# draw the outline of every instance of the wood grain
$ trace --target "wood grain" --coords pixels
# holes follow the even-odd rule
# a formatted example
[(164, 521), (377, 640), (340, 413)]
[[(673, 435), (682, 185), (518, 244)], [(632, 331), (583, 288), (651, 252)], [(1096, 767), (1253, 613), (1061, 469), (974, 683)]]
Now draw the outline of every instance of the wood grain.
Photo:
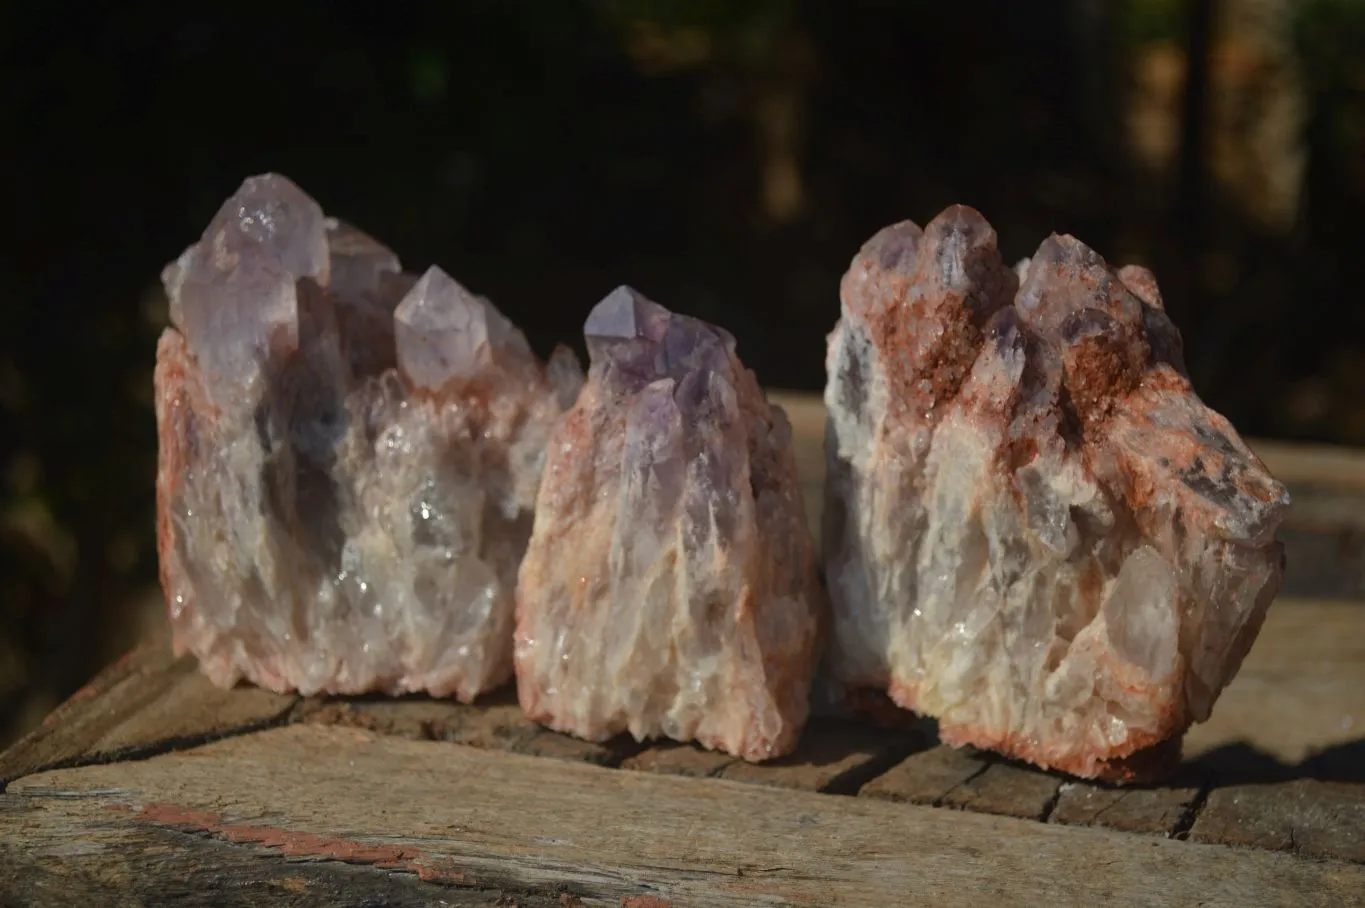
[(108, 668), (56, 710), (38, 727), (0, 756), (0, 787), (14, 779), (46, 768), (120, 759), (260, 728), (282, 720), (298, 698), (246, 686), (227, 691), (213, 686), (198, 670), (194, 659), (173, 657), (167, 638), (158, 635)]
[(471, 704), (419, 696), (392, 699), (375, 697), (351, 698), (310, 698), (299, 703), (292, 717), (295, 722), (361, 728), (413, 739), (446, 741), (477, 747), (615, 766), (644, 747), (625, 736), (603, 743), (584, 741), (548, 730), (529, 720), (518, 706), (515, 689), (509, 685)]
[[(978, 908), (983, 903), (1075, 905), (1346, 905), (1365, 893), (1365, 866), (1328, 861), (1308, 862), (1275, 852), (1126, 836), (1119, 833), (702, 779), (609, 770), (584, 764), (495, 753), (447, 743), (404, 740), (355, 729), (292, 725), (125, 764), (50, 771), (16, 781), (0, 799), (0, 854), (24, 853), (30, 865), (53, 868), (58, 878), (75, 877), (98, 902), (113, 903), (147, 877), (168, 883), (161, 904), (202, 904), (184, 883), (214, 869), (208, 860), (245, 855), (257, 860), (262, 884), (306, 890), (320, 884), (302, 871), (353, 880), (357, 869), (413, 876), (450, 903), (463, 891), (500, 892), (513, 903), (577, 898), (584, 904), (622, 904), (635, 897), (671, 906), (811, 905), (878, 906), (913, 903)], [(31, 875), (0, 879), (4, 899), (22, 902), (30, 893)], [(186, 845), (152, 849), (152, 841)]]
[(855, 794), (862, 786), (913, 751), (927, 748), (935, 742), (918, 730), (891, 731), (843, 720), (817, 718), (808, 723), (796, 752), (786, 758), (762, 764), (731, 761), (716, 774), (721, 778), (775, 787), (844, 794)]
[[(1194, 824), (1189, 837), (1194, 841), (1214, 841), (1288, 851), (1308, 857), (1338, 856), (1365, 863), (1365, 785), (1324, 782), (1313, 779), (1298, 779), (1280, 784), (1236, 785), (1213, 790)], [(1365, 890), (1359, 896), (1365, 901)]]
[[(1252, 750), (1264, 758), (1293, 766), (1317, 754), (1365, 740), (1365, 611), (1359, 604), (1281, 599), (1272, 605), (1262, 631), (1234, 681), (1222, 693), (1208, 722), (1191, 727), (1185, 738), (1186, 757), (1203, 757), (1234, 746)], [(1365, 760), (1360, 780), (1365, 782)]]
[(1121, 831), (1151, 835), (1173, 836), (1193, 822), (1195, 812), (1210, 783), (1209, 778), (1188, 778), (1195, 772), (1164, 786), (1145, 788), (1125, 788), (1078, 782), (1064, 782), (1049, 821), (1069, 825), (1100, 826)]
[[(646, 747), (625, 739), (601, 744), (580, 741), (542, 729), (524, 718), (509, 688), (472, 706), (420, 697), (294, 700), (246, 687), (221, 692), (199, 676), (190, 660), (175, 660), (161, 641), (144, 646), (103, 674), (31, 737), (0, 757), (7, 780), (52, 767), (137, 758), (284, 721), (363, 728), (390, 735), (656, 772), (722, 778), (752, 784), (849, 794), (860, 791), (866, 797), (1161, 835), (1185, 832), (1203, 809), (1218, 808), (1197, 830), (1199, 839), (1282, 848), (1289, 834), (1275, 824), (1276, 787), (1303, 777), (1365, 789), (1365, 611), (1352, 604), (1287, 601), (1274, 606), (1262, 637), (1208, 723), (1190, 730), (1186, 750), (1205, 781), (1181, 781), (1156, 789), (1113, 789), (1076, 783), (1063, 786), (1058, 778), (971, 753), (935, 746), (922, 730), (887, 731), (845, 722), (816, 720), (791, 758), (757, 766), (690, 746), (659, 743)], [(1365, 833), (1365, 822), (1356, 811), (1339, 816), (1320, 810), (1298, 812), (1291, 826), (1295, 842), (1345, 843), (1339, 857), (1354, 858), (1351, 843)], [(1268, 797), (1241, 798), (1237, 822), (1215, 823), (1228, 810), (1213, 784), (1261, 786)], [(1264, 823), (1248, 817), (1256, 810), (1268, 811)], [(1233, 834), (1258, 825), (1262, 833)]]
[(927, 806), (940, 806), (949, 794), (983, 773), (990, 767), (990, 757), (968, 748), (958, 749), (940, 745), (907, 758), (864, 786), (859, 793), (862, 797)]
[(717, 777), (725, 768), (739, 759), (725, 753), (708, 750), (694, 744), (681, 744), (674, 742), (662, 742), (650, 747), (624, 761), (621, 768), (634, 771), (659, 773), (697, 778)]
[(1046, 820), (1056, 802), (1063, 778), (1042, 772), (1034, 768), (993, 760), (983, 772), (968, 779), (946, 792), (939, 802), (941, 806), (970, 810), (979, 813), (997, 814), (1035, 820)]

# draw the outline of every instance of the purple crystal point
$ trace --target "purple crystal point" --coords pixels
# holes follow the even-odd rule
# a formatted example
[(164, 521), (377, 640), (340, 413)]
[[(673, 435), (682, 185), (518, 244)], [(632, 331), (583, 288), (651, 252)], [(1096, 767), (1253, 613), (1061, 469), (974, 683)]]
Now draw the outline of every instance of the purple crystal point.
[(670, 319), (670, 313), (662, 306), (648, 299), (631, 287), (622, 285), (611, 292), (592, 309), (585, 323), (584, 330), (586, 336), (612, 340), (643, 338), (655, 341), (659, 340)]
[(210, 394), (226, 405), (234, 388), (246, 386), (259, 374), (259, 363), (273, 353), (293, 350), (298, 344), (297, 281), (305, 278), (326, 282), (329, 264), (323, 213), (319, 205), (289, 179), (272, 173), (248, 178), (220, 208), (197, 244), (189, 248), (162, 276), (172, 302), (171, 317), (211, 376)]
[(247, 178), (239, 189), (220, 209), (205, 232), (200, 244), (201, 250), (210, 254), (219, 270), (228, 270), (238, 263), (238, 257), (254, 257), (271, 260), (277, 267), (297, 278), (308, 277), (323, 281), (327, 276), (329, 259), (325, 231), (325, 219), (321, 206), (288, 178), (275, 174), (265, 174)]
[(1136, 328), (1142, 321), (1143, 304), (1115, 275), (1101, 256), (1085, 244), (1071, 236), (1054, 234), (1043, 242), (1031, 260), (1016, 300), (1016, 305), (1032, 329), (1056, 341), (1066, 320), (1081, 309), (1092, 308), (1106, 313), (1119, 323)]
[(215, 216), (202, 238), (163, 271), (174, 323), (158, 343), (155, 383), (158, 436), (158, 552), (176, 648), (193, 652), (212, 681), (228, 687), (243, 677), (275, 691), (454, 695), (467, 701), (511, 677), (513, 594), (551, 431), (582, 386), (581, 368), (566, 349), (545, 367), (526, 345), (524, 336), (491, 305), (436, 268), (423, 275), (403, 272), (397, 255), (378, 240), (331, 217), (283, 176), (249, 178)]
[(698, 319), (671, 313), (629, 287), (620, 287), (596, 305), (583, 327), (592, 361), (585, 386), (549, 441), (532, 536), (518, 576), (517, 648), (519, 700), (528, 715), (555, 728), (600, 741), (626, 730), (640, 740), (661, 735), (725, 750), (752, 759), (769, 759), (792, 749), (805, 719), (823, 602), (813, 570), (813, 543), (807, 530), (786, 417), (765, 400), (757, 381), (736, 356), (732, 336)]
[(485, 299), (471, 293), (437, 266), (432, 266), (412, 288), (394, 312), (399, 370), (416, 386), (435, 391), (454, 379), (472, 375), (490, 350), (509, 349), (530, 353), (523, 334)]
[(908, 220), (894, 224), (882, 229), (863, 245), (862, 253), (871, 257), (882, 269), (911, 274), (915, 268), (918, 249), (923, 236), (923, 230), (916, 224)]
[(995, 312), (1008, 305), (1018, 286), (1013, 270), (1004, 268), (999, 256), (996, 232), (980, 213), (966, 206), (956, 205), (947, 209), (931, 221), (925, 229), (918, 251), (925, 268), (923, 274), (952, 295), (965, 294), (962, 304), (976, 324), (981, 325)]
[(728, 371), (735, 346), (733, 337), (723, 330), (698, 319), (673, 313), (629, 287), (623, 285), (603, 299), (591, 312), (583, 328), (593, 366), (607, 373), (606, 384), (632, 394), (648, 383), (667, 378), (680, 385), (688, 375), (699, 370)]

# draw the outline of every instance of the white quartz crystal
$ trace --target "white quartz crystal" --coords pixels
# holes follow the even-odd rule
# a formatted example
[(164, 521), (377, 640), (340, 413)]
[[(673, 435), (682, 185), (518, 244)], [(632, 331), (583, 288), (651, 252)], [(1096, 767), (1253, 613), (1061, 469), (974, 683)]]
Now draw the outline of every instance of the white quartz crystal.
[(559, 351), (550, 377), (515, 328), (485, 300), (471, 296), (435, 267), (421, 280), (400, 273), (396, 255), (354, 228), (324, 218), (320, 207), (282, 176), (251, 178), (221, 210), (200, 241), (165, 271), (175, 326), (165, 332), (158, 347), (156, 381), (159, 440), (158, 543), (176, 649), (192, 651), (213, 681), (227, 686), (242, 678), (276, 690), (341, 693), (426, 691), (468, 700), (510, 678), (515, 576), (527, 541), (548, 433), (583, 381), (571, 354)]

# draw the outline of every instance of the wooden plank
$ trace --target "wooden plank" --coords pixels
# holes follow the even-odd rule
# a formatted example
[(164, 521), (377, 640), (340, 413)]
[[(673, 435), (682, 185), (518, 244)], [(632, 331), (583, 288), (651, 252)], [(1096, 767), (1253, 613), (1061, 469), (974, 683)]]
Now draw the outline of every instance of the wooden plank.
[(990, 766), (990, 757), (968, 748), (958, 749), (943, 745), (912, 755), (863, 787), (858, 794), (862, 797), (929, 806), (939, 806), (950, 793), (985, 772)]
[(50, 715), (44, 723), (0, 756), (0, 786), (24, 775), (48, 768), (133, 757), (268, 726), (283, 719), (298, 699), (244, 685), (229, 691), (215, 687), (199, 672), (194, 658), (175, 658), (165, 637), (157, 636), (112, 665)]
[(715, 777), (739, 759), (728, 754), (709, 750), (693, 744), (680, 744), (673, 742), (663, 742), (650, 747), (624, 761), (621, 768), (634, 771), (651, 772), (699, 778)]
[[(347, 863), (347, 859), (276, 861), (268, 851), (211, 839), (184, 829), (143, 824), (63, 849), (36, 850), (3, 834), (7, 828), (30, 828), (36, 807), (27, 803), (0, 804), (0, 904), (28, 908), (69, 908), (73, 906), (176, 906), (180, 908), (259, 908), (263, 905), (287, 905), (293, 908), (336, 908), (340, 906), (383, 906), (387, 908), (466, 908), (516, 905), (520, 908), (562, 908), (566, 905), (614, 906), (619, 903), (565, 901), (558, 897), (518, 895), (515, 901), (507, 901), (505, 892), (475, 887), (435, 887), (411, 873), (377, 872), (373, 864)], [(95, 861), (84, 849), (100, 849), (104, 858)], [(190, 868), (189, 872), (176, 874), (177, 867)]]
[(1057, 801), (1063, 778), (1026, 766), (1016, 765), (970, 749), (957, 749), (940, 746), (913, 755), (864, 786), (859, 793), (862, 797), (921, 805), (953, 808), (981, 813), (1036, 820), (1046, 820)]
[(541, 729), (525, 743), (515, 748), (514, 752), (530, 756), (582, 762), (605, 767), (616, 767), (629, 757), (643, 749), (643, 745), (626, 736), (619, 736), (606, 742), (596, 742), (586, 741), (546, 729)]
[(935, 743), (924, 733), (917, 730), (892, 731), (844, 720), (817, 718), (809, 723), (795, 752), (788, 757), (761, 764), (731, 761), (717, 773), (721, 778), (767, 786), (842, 794), (855, 794), (866, 782), (876, 777), (914, 750), (922, 750)]
[(823, 486), (826, 468), (824, 444), (826, 415), (823, 400), (816, 394), (777, 391), (768, 393), (769, 400), (783, 407), (792, 426), (795, 458), (809, 525), (818, 540), (823, 510)]
[(361, 728), (410, 739), (445, 741), (483, 748), (614, 766), (643, 748), (625, 735), (607, 742), (584, 741), (543, 728), (527, 718), (517, 702), (515, 689), (509, 685), (471, 704), (420, 696), (391, 699), (376, 697), (345, 698), (341, 697), (311, 698), (300, 703), (293, 716), (295, 722)]
[(1292, 767), (1317, 754), (1349, 747), (1365, 738), (1365, 611), (1358, 604), (1281, 599), (1271, 607), (1262, 631), (1233, 683), (1222, 693), (1208, 722), (1191, 727), (1185, 738), (1185, 756), (1217, 763), (1218, 751), (1233, 748), (1250, 749), (1263, 758)]
[[(1345, 905), (1365, 893), (1365, 866), (1327, 860), (1310, 862), (1274, 852), (1131, 836), (1105, 831), (726, 782), (605, 769), (578, 763), (495, 753), (441, 742), (411, 741), (354, 729), (291, 725), (127, 764), (49, 771), (16, 781), (0, 799), (0, 849), (81, 880), (93, 902), (115, 903), (152, 883), (167, 885), (159, 904), (195, 904), (186, 882), (214, 873), (225, 854), (254, 858), (262, 885), (309, 890), (300, 861), (338, 887), (360, 869), (413, 876), (435, 897), (457, 904), (470, 887), (501, 892), (511, 903), (578, 898), (585, 904), (627, 904), (634, 898), (672, 906), (808, 905), (877, 906), (917, 903), (977, 908), (984, 903), (1079, 905)], [(32, 875), (0, 877), (0, 901), (34, 903)]]
[[(1316, 755), (1321, 761), (1365, 738), (1365, 614), (1354, 604), (1282, 600), (1272, 607), (1265, 628), (1234, 683), (1223, 694), (1210, 721), (1192, 728), (1186, 738), (1186, 755), (1198, 758), (1231, 747), (1249, 748), (1263, 757), (1291, 766)], [(110, 759), (261, 726), (279, 720), (296, 700), (247, 686), (222, 692), (199, 675), (192, 659), (174, 659), (162, 642), (144, 645), (104, 673), (50, 717), (47, 723), (0, 757), (0, 779), (6, 780), (50, 766)], [(632, 754), (633, 743), (624, 740), (596, 746), (545, 732), (522, 716), (509, 687), (474, 707), (423, 698), (307, 701), (297, 707), (296, 720), (357, 725), (388, 733), (502, 749), (546, 753), (611, 764)]]
[(942, 806), (1027, 819), (1046, 820), (1056, 803), (1063, 777), (1042, 772), (1034, 768), (994, 760), (984, 771), (946, 792), (940, 802)]
[(1061, 787), (1055, 808), (1049, 818), (1051, 822), (1071, 825), (1098, 826), (1125, 832), (1165, 836), (1173, 836), (1193, 822), (1193, 813), (1201, 796), (1206, 793), (1206, 781), (1178, 778), (1169, 785), (1159, 787), (1133, 788), (1106, 786), (1080, 782), (1066, 782)]
[(1274, 474), (1290, 485), (1304, 485), (1315, 484), (1344, 491), (1365, 492), (1365, 452), (1358, 448), (1285, 442), (1262, 439), (1249, 439), (1248, 444)]
[[(1310, 779), (1298, 779), (1280, 784), (1237, 785), (1213, 790), (1189, 833), (1192, 841), (1213, 841), (1293, 852), (1306, 857), (1339, 857), (1365, 863), (1365, 785), (1327, 782)], [(1359, 896), (1365, 900), (1365, 889)]]
[[(340, 725), (423, 742), (444, 742), (666, 775), (720, 778), (719, 782), (862, 795), (858, 801), (903, 810), (913, 803), (1038, 820), (1061, 826), (1098, 827), (1289, 851), (1298, 855), (1363, 861), (1365, 787), (1365, 610), (1356, 602), (1280, 599), (1237, 679), (1223, 695), (1210, 722), (1190, 730), (1185, 749), (1203, 775), (1187, 776), (1163, 788), (1121, 789), (1075, 783), (976, 753), (932, 746), (917, 730), (890, 730), (831, 720), (813, 721), (795, 756), (756, 766), (688, 745), (583, 742), (542, 729), (524, 718), (509, 687), (471, 707), (422, 697), (296, 700), (247, 687), (220, 692), (199, 675), (192, 660), (172, 658), (164, 639), (144, 647), (111, 668), (51, 716), (47, 724), (0, 758), (0, 783), (48, 769), (145, 757), (290, 720), (309, 726), (299, 734), (346, 734)], [(1315, 541), (1353, 539), (1349, 523), (1365, 514), (1355, 503), (1354, 472), (1361, 462), (1348, 452), (1305, 452), (1273, 451), (1298, 498), (1293, 517)], [(225, 879), (244, 883), (259, 854), (241, 858), (245, 845), (188, 834), (176, 824), (142, 823), (128, 833), (129, 849), (214, 848)], [(805, 494), (817, 509), (821, 492), (823, 413), (817, 403), (792, 409)], [(323, 892), (343, 878), (320, 870), (320, 876), (288, 877), (304, 904), (308, 892)], [(27, 879), (46, 879), (41, 865), (0, 841), (0, 862), (26, 867)], [(459, 889), (464, 905), (498, 898), (498, 879), (490, 877), (485, 889)], [(427, 891), (391, 889), (373, 899), (403, 904)], [(92, 869), (93, 878), (69, 883), (70, 893), (108, 883)], [(6, 809), (29, 817), (33, 801), (20, 799)], [(369, 863), (406, 866), (393, 855)], [(359, 886), (356, 868), (347, 866), (351, 886)], [(246, 843), (269, 854), (273, 845)], [(1346, 581), (1356, 576), (1347, 558)]]
[[(638, 770), (722, 776), (751, 783), (849, 793), (861, 788), (864, 796), (1034, 818), (1046, 816), (1050, 797), (1058, 797), (1052, 821), (1168, 835), (1188, 826), (1200, 788), (1194, 783), (1155, 789), (1113, 789), (1076, 783), (1058, 791), (1055, 777), (947, 748), (923, 749), (925, 743), (857, 724), (816, 720), (796, 757), (758, 767), (689, 746), (661, 744), (643, 750), (629, 741), (603, 745), (579, 741), (544, 730), (524, 719), (509, 688), (473, 706), (425, 698), (308, 700), (299, 704), (292, 716), (297, 721), (362, 727), (389, 734), (612, 765), (622, 762)], [(1208, 724), (1192, 730), (1187, 751), (1230, 783), (1254, 781), (1269, 791), (1301, 774), (1365, 784), (1365, 741), (1354, 716), (1365, 714), (1365, 614), (1352, 604), (1288, 602), (1274, 607), (1263, 638)], [(0, 765), (19, 775), (53, 765), (71, 765), (145, 755), (278, 720), (292, 701), (249, 688), (220, 692), (199, 678), (190, 660), (173, 660), (165, 647), (154, 643), (117, 664), (56, 713), (37, 738), (0, 758)], [(1293, 828), (1297, 841), (1331, 841), (1330, 830), (1313, 827), (1316, 822), (1346, 822), (1319, 811), (1299, 815)], [(1210, 841), (1237, 824), (1212, 825), (1212, 818), (1199, 826), (1201, 840)], [(1258, 834), (1250, 843), (1285, 842), (1284, 831)], [(1271, 811), (1274, 800), (1240, 801), (1252, 805)], [(882, 771), (911, 749), (920, 751), (903, 763)], [(1222, 794), (1208, 800), (1220, 806)]]
[(386, 698), (310, 698), (301, 702), (292, 717), (296, 722), (366, 729), (384, 734), (419, 740), (439, 740), (483, 748), (509, 750), (521, 745), (540, 731), (540, 727), (528, 720), (518, 705), (514, 691), (508, 688), (482, 698), (474, 705), (464, 705), (452, 700), (438, 700), (425, 697)]
[[(1279, 537), (1286, 547), (1287, 559), (1285, 592), (1298, 597), (1361, 601), (1365, 599), (1365, 528), (1347, 525), (1323, 526), (1303, 526), (1296, 521), (1280, 530)], [(1360, 507), (1359, 513), (1365, 516), (1365, 498), (1352, 503)]]
[[(644, 749), (627, 740), (600, 744), (578, 741), (541, 729), (524, 718), (509, 688), (475, 706), (419, 698), (302, 701), (291, 713), (295, 721), (358, 726), (389, 734), (612, 765), (624, 762), (635, 770), (721, 776), (744, 782), (847, 793), (861, 789), (866, 796), (1036, 818), (1046, 814), (1049, 797), (1058, 796), (1051, 820), (1168, 835), (1189, 827), (1199, 786), (1177, 782), (1173, 788), (1118, 791), (1080, 784), (1058, 791), (1054, 777), (946, 748), (927, 750), (897, 733), (849, 723), (815, 721), (797, 757), (757, 767), (692, 747), (663, 744)], [(1275, 605), (1261, 640), (1208, 723), (1190, 730), (1186, 753), (1217, 773), (1223, 784), (1257, 783), (1269, 788), (1304, 775), (1344, 783), (1365, 783), (1365, 742), (1359, 717), (1365, 716), (1365, 612), (1351, 604), (1289, 602)], [(216, 690), (199, 676), (190, 660), (174, 660), (164, 646), (152, 643), (116, 665), (55, 714), (44, 728), (0, 759), (8, 779), (49, 767), (138, 757), (281, 721), (293, 701), (247, 687), (228, 692)], [(1310, 812), (1294, 822), (1297, 840), (1323, 839), (1327, 831), (1312, 828), (1326, 814)], [(1210, 821), (1199, 828), (1205, 841), (1218, 835)], [(910, 751), (920, 751), (902, 764), (890, 766)]]

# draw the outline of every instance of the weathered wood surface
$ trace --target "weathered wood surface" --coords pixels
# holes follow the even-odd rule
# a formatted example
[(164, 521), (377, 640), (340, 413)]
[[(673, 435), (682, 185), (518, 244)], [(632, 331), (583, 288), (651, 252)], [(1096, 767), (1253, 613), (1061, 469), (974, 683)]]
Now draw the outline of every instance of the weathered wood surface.
[[(0, 853), (17, 855), (9, 888), (20, 891), (36, 876), (64, 898), (68, 878), (83, 892), (124, 885), (161, 904), (168, 900), (147, 881), (171, 877), (196, 883), (174, 893), (181, 904), (249, 903), (235, 885), (246, 881), (302, 904), (359, 904), (370, 879), (409, 875), (429, 884), (431, 903), (488, 904), (498, 892), (507, 904), (627, 904), (737, 906), (754, 904), (876, 906), (907, 904), (979, 907), (982, 903), (1096, 905), (1350, 905), (1365, 895), (1365, 866), (1330, 860), (1310, 862), (1269, 851), (1129, 836), (1119, 833), (704, 779), (611, 770), (584, 764), (493, 753), (450, 743), (404, 740), (355, 729), (294, 725), (129, 763), (50, 771), (15, 781), (4, 799)], [(242, 854), (259, 858), (247, 878)], [(364, 882), (348, 864), (374, 870)]]
[(1319, 753), (1316, 766), (1355, 762), (1365, 774), (1365, 759), (1346, 760), (1349, 743), (1365, 741), (1365, 617), (1359, 604), (1281, 599), (1272, 605), (1261, 634), (1233, 683), (1222, 693), (1210, 722), (1195, 726), (1186, 734), (1186, 754), (1204, 756), (1209, 763), (1228, 757), (1247, 762), (1238, 755), (1245, 752), (1273, 762), (1296, 765)]
[[(522, 716), (510, 687), (472, 706), (426, 698), (295, 698), (244, 687), (224, 692), (207, 683), (190, 659), (174, 659), (164, 638), (153, 640), (107, 670), (0, 760), (0, 904), (293, 904), (494, 905), (965, 904), (993, 896), (1010, 904), (1365, 904), (1365, 609), (1361, 602), (1286, 598), (1276, 603), (1253, 650), (1208, 722), (1189, 731), (1181, 771), (1163, 787), (1117, 788), (1065, 779), (991, 756), (939, 746), (929, 722), (889, 729), (830, 719), (814, 719), (792, 757), (757, 766), (687, 744), (579, 741), (538, 727)], [(1365, 462), (1355, 453), (1258, 447), (1296, 493), (1296, 527), (1340, 529), (1365, 516)], [(808, 400), (789, 401), (812, 521), (818, 522), (823, 414)]]
[(247, 686), (228, 691), (214, 687), (198, 670), (194, 659), (174, 659), (167, 638), (159, 635), (113, 664), (46, 718), (45, 722), (0, 757), (0, 788), (14, 778), (46, 768), (135, 757), (265, 727), (283, 719), (298, 699)]
[[(484, 751), (498, 766), (521, 767), (539, 779), (588, 763), (621, 776), (692, 776), (691, 783), (771, 791), (803, 790), (840, 804), (839, 793), (905, 813), (897, 822), (920, 826), (923, 806), (950, 826), (969, 814), (1018, 818), (1012, 835), (1068, 827), (1129, 833), (1129, 848), (1144, 855), (1150, 839), (1186, 849), (1196, 843), (1330, 859), (1330, 865), (1303, 864), (1338, 879), (1344, 866), (1365, 865), (1365, 737), (1356, 723), (1365, 715), (1365, 612), (1356, 605), (1290, 601), (1276, 604), (1259, 644), (1209, 722), (1190, 734), (1192, 761), (1165, 787), (1120, 789), (1068, 780), (986, 755), (938, 746), (923, 726), (887, 731), (835, 720), (815, 720), (795, 756), (760, 767), (687, 745), (582, 742), (541, 729), (523, 718), (509, 690), (473, 706), (422, 698), (292, 699), (245, 688), (220, 692), (200, 682), (190, 659), (172, 660), (163, 641), (142, 648), (101, 677), (41, 730), (0, 758), (11, 785), (0, 798), (0, 872), (2, 894), (35, 905), (49, 891), (106, 903), (113, 893), (133, 904), (435, 904), (488, 904), (513, 891), (518, 905), (557, 904), (554, 886), (503, 873), (472, 874), (491, 859), (481, 851), (464, 864), (459, 837), (442, 854), (468, 876), (463, 889), (409, 867), (427, 845), (410, 813), (429, 809), (470, 751)], [(228, 810), (233, 784), (256, 791), (277, 773), (323, 774), (315, 791), (296, 781), (305, 805), (316, 797), (377, 819), (358, 840), (293, 813), (288, 835), (265, 832)], [(165, 794), (57, 796), (54, 778), (72, 790), (144, 791), (136, 780), (154, 764), (159, 786), (202, 764), (204, 756), (227, 755), (217, 786), (201, 797), (165, 802)], [(442, 770), (430, 756), (429, 790), (410, 805), (392, 784), (413, 743), (457, 762)], [(220, 817), (209, 824), (131, 821), (110, 806), (161, 802)], [(650, 895), (652, 857), (624, 850), (612, 878), (625, 894)], [(536, 871), (593, 898), (608, 898), (584, 881), (608, 870), (555, 862)], [(672, 904), (729, 904), (695, 886), (736, 880), (672, 868), (691, 882), (670, 891)], [(856, 906), (886, 895), (875, 888), (859, 903), (817, 861), (803, 879)], [(620, 822), (617, 796), (604, 794), (585, 821), (594, 826)], [(807, 889), (768, 892), (780, 904), (827, 904)], [(672, 807), (659, 807), (654, 840), (678, 823)], [(185, 883), (196, 866), (217, 867), (208, 887)], [(485, 773), (485, 788), (516, 817), (525, 803), (497, 793)], [(288, 751), (272, 750), (281, 730), (251, 731), (291, 722)], [(518, 846), (505, 856), (511, 864), (542, 859)], [(363, 742), (367, 761), (350, 765), (357, 752), (347, 742)], [(197, 776), (177, 781), (186, 792), (201, 785)], [(397, 763), (380, 771), (388, 747)], [(232, 742), (194, 746), (233, 733)], [(828, 828), (811, 842), (838, 837)], [(1024, 899), (1029, 889), (999, 891)]]

